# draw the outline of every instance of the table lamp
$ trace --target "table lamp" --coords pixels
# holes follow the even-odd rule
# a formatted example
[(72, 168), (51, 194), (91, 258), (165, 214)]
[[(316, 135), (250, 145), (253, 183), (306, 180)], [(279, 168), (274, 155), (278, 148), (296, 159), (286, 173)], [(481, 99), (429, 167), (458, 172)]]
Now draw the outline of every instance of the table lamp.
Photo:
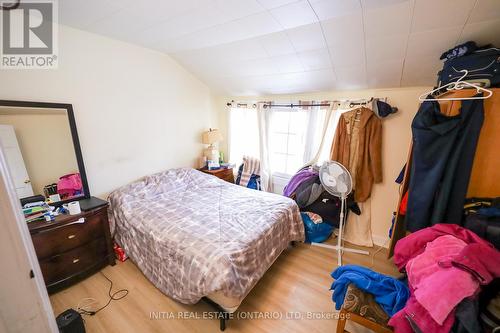
[(211, 161), (212, 166), (219, 167), (219, 152), (215, 144), (223, 139), (221, 133), (216, 129), (209, 129), (209, 131), (204, 132), (202, 135), (202, 143), (210, 146), (204, 150), (204, 155), (208, 161)]

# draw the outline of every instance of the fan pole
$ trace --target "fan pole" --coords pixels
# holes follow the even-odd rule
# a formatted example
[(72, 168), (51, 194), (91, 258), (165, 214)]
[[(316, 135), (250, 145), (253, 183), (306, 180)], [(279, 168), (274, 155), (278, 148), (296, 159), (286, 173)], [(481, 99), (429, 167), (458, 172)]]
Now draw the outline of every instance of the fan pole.
[(336, 246), (329, 245), (325, 244), (312, 242), (311, 245), (336, 250), (338, 259), (337, 257), (338, 266), (342, 266), (342, 254), (344, 251), (358, 254), (369, 255), (368, 251), (349, 248), (344, 248), (342, 245), (342, 241), (343, 229), (345, 221), (345, 206), (346, 197), (342, 195), (341, 200), (341, 209), (339, 217), (339, 232)]
[[(327, 192), (341, 199), (341, 209), (339, 217), (339, 232), (336, 246), (328, 245), (320, 243), (311, 243), (311, 245), (337, 250), (338, 260), (338, 266), (342, 266), (342, 255), (344, 251), (358, 254), (369, 255), (369, 251), (348, 248), (344, 248), (342, 245), (343, 227), (344, 229), (345, 218), (346, 202), (348, 194), (352, 191), (352, 178), (348, 170), (341, 164), (337, 162), (329, 161), (331, 162), (324, 162), (320, 170), (320, 180)], [(335, 177), (339, 177), (341, 175), (348, 178), (344, 184), (345, 178), (341, 182), (342, 186), (339, 190), (337, 187), (333, 190), (328, 187), (332, 186), (337, 186), (337, 182)], [(322, 174), (331, 172), (326, 169), (331, 167), (333, 168), (332, 174), (335, 174), (324, 179), (323, 180)], [(328, 185), (325, 187), (325, 180)]]
[(338, 266), (342, 266), (342, 239), (343, 231), (344, 219), (345, 199), (346, 201), (345, 196), (341, 196), (341, 207), (339, 223), (339, 231), (337, 245), (338, 262)]

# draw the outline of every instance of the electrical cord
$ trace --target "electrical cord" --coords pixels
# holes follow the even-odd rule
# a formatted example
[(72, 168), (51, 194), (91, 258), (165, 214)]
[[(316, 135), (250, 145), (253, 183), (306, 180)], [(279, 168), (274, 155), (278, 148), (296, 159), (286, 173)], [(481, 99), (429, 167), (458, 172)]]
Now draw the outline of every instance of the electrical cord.
[(378, 249), (372, 253), (370, 257), (371, 257), (371, 263), (370, 268), (373, 268), (374, 266), (374, 259), (376, 255), (377, 254), (384, 249), (387, 244), (390, 240), (391, 239), (386, 239), (386, 241), (381, 245), (380, 245)]
[[(97, 300), (93, 298), (85, 298), (80, 301), (77, 306), (77, 310), (80, 314), (85, 315), (92, 316), (96, 314), (105, 308), (113, 301), (117, 301), (122, 299), (128, 295), (129, 291), (128, 289), (120, 289), (112, 293), (113, 285), (113, 281), (110, 279), (101, 271), (100, 274), (106, 278), (110, 284), (108, 292), (109, 299), (105, 305), (95, 310), (90, 310), (91, 306), (97, 304)], [(83, 305), (81, 304), (85, 301), (91, 301), (87, 304)]]

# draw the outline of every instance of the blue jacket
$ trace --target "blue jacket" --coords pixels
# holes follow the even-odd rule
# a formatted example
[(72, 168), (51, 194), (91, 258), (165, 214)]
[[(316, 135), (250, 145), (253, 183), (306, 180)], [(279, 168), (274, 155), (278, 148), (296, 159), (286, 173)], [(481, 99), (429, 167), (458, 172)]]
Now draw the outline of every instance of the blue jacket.
[(348, 285), (352, 283), (361, 290), (373, 294), (377, 303), (382, 307), (390, 317), (404, 307), (409, 297), (409, 289), (404, 283), (392, 277), (381, 274), (360, 266), (352, 265), (344, 265), (333, 271), (331, 275), (335, 280), (330, 289), (333, 290), (332, 300), (335, 302), (336, 309), (339, 310), (343, 304)]

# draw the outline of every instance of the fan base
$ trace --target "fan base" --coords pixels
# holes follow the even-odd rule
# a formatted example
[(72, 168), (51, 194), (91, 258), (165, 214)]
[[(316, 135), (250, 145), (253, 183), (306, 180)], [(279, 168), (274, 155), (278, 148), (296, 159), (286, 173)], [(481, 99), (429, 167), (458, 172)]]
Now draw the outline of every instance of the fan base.
[[(354, 249), (350, 248), (340, 247), (340, 250), (346, 252), (359, 253), (357, 254), (369, 255), (369, 252), (364, 250)], [(311, 243), (311, 245), (321, 247), (337, 250), (339, 250), (339, 247), (335, 245), (329, 245), (321, 243)]]
[(342, 247), (342, 246), (335, 245), (337, 246), (318, 243), (314, 243), (314, 241), (311, 245), (335, 250), (338, 254), (338, 266), (342, 266), (342, 253), (344, 252), (348, 252), (365, 255), (369, 255), (369, 252), (364, 250), (355, 249)]

